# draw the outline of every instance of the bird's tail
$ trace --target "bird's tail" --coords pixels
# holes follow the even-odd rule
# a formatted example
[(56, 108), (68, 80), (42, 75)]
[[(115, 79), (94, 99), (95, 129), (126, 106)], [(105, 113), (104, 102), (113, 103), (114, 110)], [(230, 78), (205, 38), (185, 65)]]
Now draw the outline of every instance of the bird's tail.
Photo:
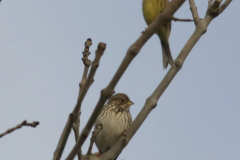
[(161, 41), (162, 50), (163, 60), (163, 65), (164, 69), (166, 69), (169, 63), (173, 68), (175, 65), (173, 61), (173, 59), (171, 55), (169, 44), (168, 42), (164, 43), (166, 42)]

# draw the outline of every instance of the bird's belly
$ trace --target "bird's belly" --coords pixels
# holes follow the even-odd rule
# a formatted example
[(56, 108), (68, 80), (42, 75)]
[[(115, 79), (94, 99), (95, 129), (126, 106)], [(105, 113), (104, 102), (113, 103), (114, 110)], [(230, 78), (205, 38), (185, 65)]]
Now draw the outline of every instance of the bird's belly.
[(125, 129), (118, 121), (114, 120), (110, 121), (104, 121), (100, 124), (102, 124), (102, 128), (98, 134), (96, 138), (96, 143), (98, 148), (101, 148), (101, 152), (103, 153), (110, 149), (117, 141), (120, 137), (122, 133)]
[(146, 21), (148, 25), (152, 22), (163, 9), (165, 6), (165, 0), (156, 0), (158, 1), (150, 0), (144, 0), (143, 3), (143, 13), (145, 20)]

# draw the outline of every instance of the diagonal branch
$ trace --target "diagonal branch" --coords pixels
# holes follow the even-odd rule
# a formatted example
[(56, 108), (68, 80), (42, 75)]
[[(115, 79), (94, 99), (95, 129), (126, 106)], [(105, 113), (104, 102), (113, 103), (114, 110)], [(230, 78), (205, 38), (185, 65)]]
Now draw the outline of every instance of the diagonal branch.
[(158, 28), (159, 25), (172, 19), (173, 15), (177, 10), (185, 1), (186, 0), (172, 0), (167, 6), (161, 14), (160, 13), (156, 19), (155, 19), (154, 23), (151, 23), (148, 28), (147, 28), (136, 42), (130, 46), (125, 57), (124, 58), (120, 66), (112, 79), (106, 88), (105, 88), (101, 91), (101, 95), (97, 104), (93, 112), (81, 134), (77, 142), (67, 157), (66, 160), (72, 160), (75, 156), (80, 148), (81, 148), (91, 129), (96, 119), (107, 99), (114, 93), (114, 89), (116, 85), (127, 68), (133, 59), (139, 52), (142, 47), (146, 42), (155, 32)]
[[(188, 41), (183, 48), (179, 55), (176, 59), (175, 61), (176, 67), (171, 67), (170, 69), (164, 78), (152, 94), (152, 95), (148, 97), (144, 106), (138, 115), (133, 122), (131, 126), (128, 130), (126, 136), (122, 136), (117, 142), (111, 149), (101, 156), (100, 155), (99, 160), (112, 159), (113, 159), (118, 155), (119, 155), (124, 148), (129, 142), (134, 135), (140, 127), (151, 111), (156, 107), (157, 103), (157, 102), (165, 90), (171, 82), (175, 76), (182, 67), (183, 64), (191, 50), (201, 37), (206, 31), (207, 28), (211, 21), (215, 18), (214, 14), (212, 14), (210, 9), (206, 14), (205, 18), (199, 21), (196, 28), (194, 32)], [(211, 11), (215, 12), (214, 10)]]
[(28, 123), (26, 120), (24, 121), (20, 124), (18, 124), (18, 125), (14, 127), (9, 129), (3, 133), (1, 135), (0, 133), (0, 138), (8, 134), (9, 134), (14, 131), (18, 129), (22, 128), (22, 126), (29, 126), (35, 128), (38, 124), (39, 126), (39, 122), (35, 121), (31, 122), (33, 123)]
[(220, 15), (227, 7), (232, 1), (233, 0), (227, 0), (220, 6), (219, 11)]
[(92, 138), (90, 139), (90, 143), (89, 148), (87, 154), (88, 155), (90, 156), (92, 153), (92, 148), (95, 141), (95, 139), (99, 132), (102, 128), (102, 125), (99, 125), (96, 130), (92, 132)]
[(70, 114), (67, 122), (65, 126), (61, 136), (58, 143), (56, 150), (55, 149), (53, 160), (58, 160), (60, 159), (65, 146), (67, 140), (72, 127), (73, 123), (78, 116), (80, 111), (82, 102), (89, 88), (93, 81), (97, 68), (98, 68), (100, 59), (106, 47), (106, 44), (100, 42), (96, 51), (96, 55), (91, 67), (91, 69), (88, 76), (85, 84), (82, 89), (80, 89), (78, 98), (77, 103), (71, 114)]

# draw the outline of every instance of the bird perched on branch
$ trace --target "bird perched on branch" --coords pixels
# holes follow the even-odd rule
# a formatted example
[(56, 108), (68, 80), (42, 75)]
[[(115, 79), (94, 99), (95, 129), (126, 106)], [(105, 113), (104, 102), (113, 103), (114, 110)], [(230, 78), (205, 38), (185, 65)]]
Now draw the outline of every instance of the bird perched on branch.
[(115, 144), (122, 134), (126, 134), (126, 130), (128, 129), (132, 122), (132, 120), (130, 112), (130, 106), (134, 104), (133, 103), (126, 94), (120, 93), (118, 93), (111, 97), (107, 103), (103, 108), (95, 122), (95, 130), (97, 130), (101, 128), (98, 132), (96, 136), (95, 141), (96, 145), (99, 150), (99, 152), (97, 156), (99, 156), (107, 151)]
[[(161, 24), (156, 32), (156, 33), (160, 39), (162, 48), (163, 62), (163, 67), (167, 69), (168, 63), (172, 66), (174, 66), (174, 63), (171, 54), (168, 40), (171, 28), (171, 21), (170, 21), (163, 24)], [(149, 25), (150, 25), (158, 15), (166, 6), (169, 2), (169, 0), (143, 0), (142, 6), (144, 18), (148, 26)]]

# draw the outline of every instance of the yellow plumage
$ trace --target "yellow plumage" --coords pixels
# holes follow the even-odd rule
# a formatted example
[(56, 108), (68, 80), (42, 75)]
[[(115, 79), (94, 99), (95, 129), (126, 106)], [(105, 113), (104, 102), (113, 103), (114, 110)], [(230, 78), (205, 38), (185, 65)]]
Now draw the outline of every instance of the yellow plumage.
[[(174, 63), (171, 54), (168, 41), (171, 28), (171, 22), (167, 22), (167, 23), (161, 25), (157, 31), (156, 32), (156, 33), (159, 37), (161, 42), (163, 58), (163, 67), (166, 68), (167, 68), (168, 63), (172, 66), (174, 66)], [(158, 15), (165, 7), (169, 2), (169, 0), (143, 0), (142, 6), (144, 18), (146, 22), (148, 25), (151, 24)]]

